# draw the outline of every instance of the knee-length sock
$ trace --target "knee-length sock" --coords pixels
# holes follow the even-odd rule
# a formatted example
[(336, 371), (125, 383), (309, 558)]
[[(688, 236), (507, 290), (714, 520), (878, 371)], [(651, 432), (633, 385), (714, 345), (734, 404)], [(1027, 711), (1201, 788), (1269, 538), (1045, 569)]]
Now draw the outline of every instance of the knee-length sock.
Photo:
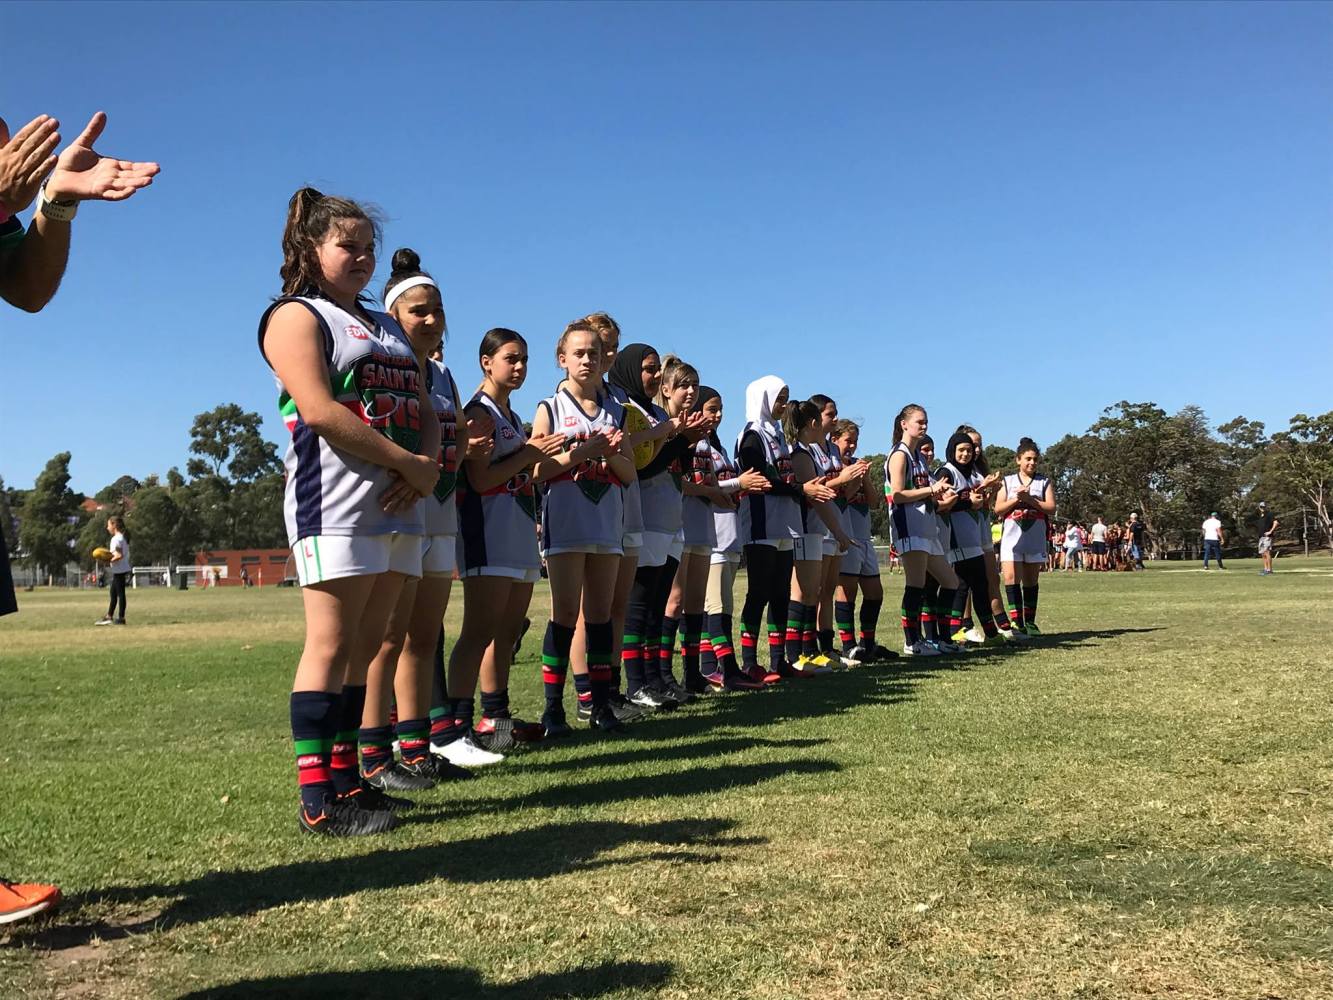
[(366, 696), (366, 684), (344, 686), (340, 702), (338, 726), (331, 749), (331, 768), (332, 778), (337, 794), (343, 795), (358, 787), (360, 779), (357, 756), (357, 742)]
[(787, 606), (786, 627), (784, 633), (784, 643), (785, 655), (787, 662), (794, 663), (801, 657), (803, 650), (804, 606), (799, 600), (788, 600)]
[(331, 750), (339, 727), (341, 694), (319, 691), (299, 691), (290, 693), (290, 719), (297, 766), (301, 805), (309, 816), (316, 817), (323, 813), (324, 804), (336, 795), (330, 766)]
[(794, 552), (789, 550), (775, 552), (774, 572), (769, 582), (768, 613), (770, 664), (770, 669), (774, 669), (784, 661), (785, 625), (790, 608), (791, 594), (791, 580), (794, 564)]
[(710, 643), (710, 649), (717, 671), (723, 670), (728, 661), (734, 666), (736, 661), (732, 638), (732, 615), (710, 614), (707, 620), (707, 627)]
[(936, 602), (934, 612), (936, 623), (937, 636), (940, 641), (946, 642), (950, 641), (954, 630), (951, 626), (952, 610), (955, 589), (941, 587), (936, 596)]
[[(480, 695), (481, 708), (483, 716), (490, 719), (506, 719), (511, 717), (508, 687), (493, 691), (481, 690)], [(455, 717), (457, 718), (458, 702), (455, 702)]]
[(1005, 584), (1005, 591), (1009, 606), (1009, 617), (1012, 626), (1021, 628), (1024, 623), (1024, 606), (1021, 584)]
[[(647, 567), (639, 566), (636, 571), (628, 600), (624, 633), (622, 643), (621, 661), (626, 683), (626, 694), (633, 695), (646, 685), (645, 661), (645, 625), (651, 596), (660, 567)], [(653, 670), (657, 669), (654, 661)]]
[(359, 728), (358, 739), (362, 771), (367, 775), (372, 775), (388, 767), (392, 767), (394, 762), (393, 747), (394, 730), (391, 725)]
[(923, 591), (922, 607), (919, 618), (923, 638), (930, 642), (938, 638), (934, 614), (936, 601), (939, 590), (939, 583), (932, 577), (928, 576)]
[(838, 637), (842, 644), (844, 653), (846, 653), (856, 645), (855, 626), (855, 607), (854, 602), (846, 601), (835, 601), (835, 610), (834, 614)]
[(1035, 624), (1036, 620), (1039, 584), (1022, 585), (1023, 616), (1025, 624)]
[(394, 729), (399, 745), (400, 756), (404, 763), (418, 763), (428, 758), (430, 739), (430, 724), (428, 719), (419, 719), (405, 720), (399, 719), (396, 723)]
[(687, 678), (693, 677), (697, 679), (701, 676), (701, 649), (703, 641), (703, 631), (704, 613), (687, 613), (683, 616), (684, 628), (682, 638), (682, 653), (683, 675)]
[(541, 660), (542, 664), (542, 677), (545, 691), (546, 713), (563, 717), (563, 693), (574, 629), (550, 620), (544, 638)]
[(902, 626), (904, 633), (905, 642), (909, 647), (921, 640), (920, 615), (924, 593), (923, 588), (907, 585), (904, 589), (902, 604)]
[(671, 618), (664, 615), (659, 640), (658, 660), (657, 667), (659, 676), (663, 682), (674, 680), (673, 668), (675, 649), (679, 632), (680, 620), (676, 618)]
[(859, 645), (868, 650), (873, 650), (877, 642), (876, 636), (877, 624), (883, 601), (882, 597), (874, 599), (863, 598), (860, 613), (860, 629), (858, 637)]
[(612, 623), (609, 621), (600, 623), (586, 623), (587, 635), (587, 662), (592, 706), (594, 710), (608, 706), (611, 694), (614, 635)]

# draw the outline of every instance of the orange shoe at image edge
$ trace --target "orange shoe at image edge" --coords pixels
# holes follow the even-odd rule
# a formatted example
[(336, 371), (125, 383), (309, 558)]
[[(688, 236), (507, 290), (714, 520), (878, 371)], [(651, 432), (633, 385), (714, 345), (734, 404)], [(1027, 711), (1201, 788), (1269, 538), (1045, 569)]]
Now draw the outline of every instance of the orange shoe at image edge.
[(14, 883), (0, 878), (0, 925), (26, 919), (55, 907), (61, 898), (60, 889), (54, 885)]

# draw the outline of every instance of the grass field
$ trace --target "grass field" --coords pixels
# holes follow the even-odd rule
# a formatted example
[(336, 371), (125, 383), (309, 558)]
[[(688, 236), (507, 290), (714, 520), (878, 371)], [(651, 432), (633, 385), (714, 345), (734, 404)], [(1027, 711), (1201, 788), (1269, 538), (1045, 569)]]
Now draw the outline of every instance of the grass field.
[[(0, 620), (0, 875), (61, 883), (68, 902), (55, 920), (0, 934), (0, 995), (26, 997), (758, 998), (1333, 997), (1333, 681), (1333, 562), (1282, 558), (1272, 579), (1240, 560), (1225, 574), (1169, 563), (1142, 573), (1043, 577), (1041, 619), (1048, 637), (1030, 647), (837, 674), (753, 694), (722, 696), (634, 727), (632, 739), (575, 742), (513, 758), (472, 782), (423, 794), (415, 821), (382, 838), (333, 842), (299, 835), (286, 695), (300, 644), (299, 594), (291, 590), (131, 592), (128, 628), (94, 629), (103, 593), (21, 593), (22, 614)], [(538, 715), (537, 641), (530, 639), (515, 673), (516, 710)], [(885, 581), (892, 609), (902, 588), (898, 575)]]

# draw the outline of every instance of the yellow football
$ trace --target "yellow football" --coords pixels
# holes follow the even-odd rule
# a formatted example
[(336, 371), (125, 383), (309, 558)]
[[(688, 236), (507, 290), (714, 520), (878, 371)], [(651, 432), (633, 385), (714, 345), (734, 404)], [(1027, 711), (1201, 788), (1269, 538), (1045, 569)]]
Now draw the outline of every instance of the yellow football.
[[(623, 430), (627, 435), (650, 429), (651, 425), (645, 415), (635, 405), (629, 405), (625, 407), (626, 413), (625, 424)], [(636, 469), (641, 469), (647, 466), (654, 456), (654, 444), (650, 441), (646, 441), (633, 448), (633, 455)]]
[(106, 562), (113, 560), (113, 554), (111, 550), (102, 546), (98, 546), (92, 550), (91, 555), (94, 560)]

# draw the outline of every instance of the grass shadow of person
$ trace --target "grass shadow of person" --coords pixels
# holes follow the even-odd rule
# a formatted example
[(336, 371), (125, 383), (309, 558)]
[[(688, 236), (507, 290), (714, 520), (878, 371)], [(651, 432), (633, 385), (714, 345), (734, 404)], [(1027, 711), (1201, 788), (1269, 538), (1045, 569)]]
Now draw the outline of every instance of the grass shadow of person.
[(284, 1000), (324, 1000), (328, 998), (393, 996), (396, 1000), (439, 1000), (443, 998), (467, 998), (471, 1000), (535, 1000), (596, 998), (615, 992), (629, 991), (634, 995), (656, 991), (670, 981), (673, 967), (663, 962), (606, 962), (598, 965), (578, 967), (559, 972), (539, 974), (504, 984), (487, 983), (475, 970), (454, 966), (397, 967), (309, 973), (248, 979), (182, 994), (175, 1000), (250, 1000), (254, 998), (280, 998)]

